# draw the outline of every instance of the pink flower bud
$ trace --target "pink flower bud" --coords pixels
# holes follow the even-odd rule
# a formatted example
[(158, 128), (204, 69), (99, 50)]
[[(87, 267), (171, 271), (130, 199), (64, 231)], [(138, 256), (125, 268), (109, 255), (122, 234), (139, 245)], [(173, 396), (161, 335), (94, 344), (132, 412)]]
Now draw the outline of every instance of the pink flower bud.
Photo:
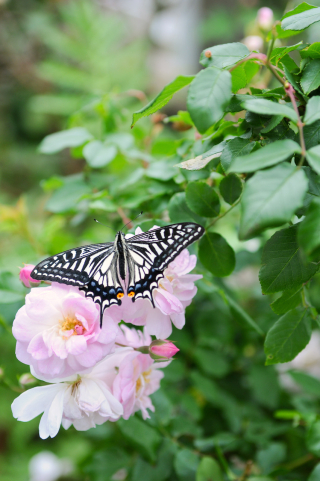
[(247, 48), (251, 51), (258, 51), (262, 50), (263, 46), (263, 40), (260, 36), (256, 35), (251, 35), (246, 37), (242, 40), (242, 43), (247, 46)]
[(34, 376), (30, 373), (25, 373), (20, 376), (19, 381), (20, 385), (25, 386), (32, 384), (35, 384), (37, 381)]
[(41, 281), (33, 279), (31, 276), (31, 273), (35, 266), (31, 264), (24, 264), (26, 265), (22, 268), (21, 268), (19, 276), (20, 281), (27, 287), (29, 288), (33, 285), (39, 284)]
[(258, 26), (262, 29), (266, 31), (270, 30), (273, 24), (273, 10), (268, 7), (263, 7), (258, 10), (257, 16), (257, 20)]
[(150, 345), (149, 349), (149, 353), (152, 359), (157, 360), (166, 360), (172, 358), (179, 350), (171, 341), (167, 340), (154, 340)]

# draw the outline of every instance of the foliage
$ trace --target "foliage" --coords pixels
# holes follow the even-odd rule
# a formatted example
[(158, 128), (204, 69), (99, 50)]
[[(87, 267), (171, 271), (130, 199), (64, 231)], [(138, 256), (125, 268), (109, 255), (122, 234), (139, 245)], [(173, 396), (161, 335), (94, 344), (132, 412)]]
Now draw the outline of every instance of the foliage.
[[(274, 47), (276, 38), (284, 39), (319, 21), (319, 8), (303, 3), (284, 16), (282, 23), (271, 30), (268, 55), (249, 51), (242, 43), (227, 44), (205, 49), (199, 58), (204, 69), (193, 77), (178, 77), (143, 108), (135, 107), (130, 131), (128, 113), (133, 104), (114, 93), (108, 93), (88, 104), (71, 117), (67, 130), (46, 136), (39, 148), (43, 154), (67, 158), (66, 148), (77, 165), (76, 172), (69, 175), (55, 175), (41, 181), (47, 215), (36, 222), (30, 218), (28, 201), (20, 200), (16, 206), (0, 205), (1, 229), (17, 234), (15, 258), (18, 263), (31, 262), (73, 246), (112, 238), (113, 232), (93, 223), (91, 219), (107, 217), (107, 224), (117, 229), (143, 209), (145, 217), (131, 223), (148, 230), (154, 223), (160, 225), (191, 220), (205, 226), (206, 232), (199, 244), (199, 271), (203, 276), (196, 299), (188, 309), (187, 328), (182, 331), (174, 330), (173, 337), (181, 351), (168, 368), (160, 390), (152, 397), (156, 411), (146, 423), (137, 416), (127, 421), (103, 425), (87, 433), (63, 432), (50, 445), (57, 453), (74, 457), (79, 479), (101, 480), (118, 479), (155, 481), (180, 480), (316, 481), (319, 471), (320, 421), (318, 415), (320, 396), (319, 380), (300, 372), (291, 373), (301, 390), (291, 395), (280, 387), (274, 364), (291, 361), (309, 343), (312, 329), (319, 326), (319, 238), (320, 166), (319, 106), (320, 102), (319, 43)], [(14, 374), (23, 372), (23, 366), (6, 362), (5, 357), (14, 344), (6, 330), (21, 302), (24, 291), (11, 273), (3, 272), (0, 279), (1, 324), (9, 346), (2, 354), (5, 371), (2, 384), (19, 390)], [(162, 123), (159, 118), (139, 120), (165, 106), (175, 92), (188, 85), (186, 109)], [(268, 69), (275, 83), (263, 88), (254, 87), (256, 75), (260, 80)], [(27, 443), (34, 437), (36, 424), (32, 424), (23, 431)], [(23, 429), (12, 423), (14, 441)], [(61, 437), (72, 446), (73, 454), (66, 450)], [(254, 240), (261, 251), (251, 251)], [(6, 407), (12, 395), (5, 391)]]

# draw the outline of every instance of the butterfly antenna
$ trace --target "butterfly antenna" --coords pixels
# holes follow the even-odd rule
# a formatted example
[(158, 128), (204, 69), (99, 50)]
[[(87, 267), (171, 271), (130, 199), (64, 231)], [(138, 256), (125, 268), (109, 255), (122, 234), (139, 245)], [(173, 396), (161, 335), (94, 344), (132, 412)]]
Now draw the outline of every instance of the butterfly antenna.
[(113, 229), (111, 230), (115, 230), (113, 227), (103, 224), (99, 221), (97, 219), (93, 219), (94, 221), (104, 226)]
[(141, 215), (143, 214), (143, 211), (142, 211), (132, 220), (131, 220), (124, 225), (120, 230), (121, 232), (122, 230), (122, 229), (135, 220)]

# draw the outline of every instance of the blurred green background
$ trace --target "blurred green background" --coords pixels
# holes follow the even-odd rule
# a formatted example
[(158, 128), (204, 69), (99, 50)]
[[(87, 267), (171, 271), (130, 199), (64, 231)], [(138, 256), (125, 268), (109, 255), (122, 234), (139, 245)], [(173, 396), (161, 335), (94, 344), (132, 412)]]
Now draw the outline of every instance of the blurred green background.
[[(43, 441), (38, 438), (38, 419), (25, 424), (12, 419), (10, 404), (21, 389), (18, 378), (28, 370), (14, 356), (15, 342), (9, 329), (27, 291), (18, 280), (19, 266), (77, 245), (112, 240), (114, 231), (92, 222), (94, 217), (116, 228), (143, 209), (145, 213), (139, 224), (146, 229), (157, 223), (169, 221), (168, 206), (173, 195), (182, 191), (186, 181), (201, 179), (202, 171), (182, 173), (173, 166), (182, 160), (190, 145), (201, 153), (193, 130), (186, 130), (179, 121), (164, 124), (160, 115), (143, 120), (130, 131), (131, 116), (178, 74), (193, 74), (199, 70), (198, 57), (203, 48), (232, 41), (256, 42), (257, 49), (266, 51), (265, 34), (256, 22), (258, 8), (265, 6), (273, 8), (275, 20), (299, 2), (246, 0), (201, 1), (195, 0), (0, 0), (0, 321), (1, 408), (0, 413), (0, 481), (49, 480), (41, 471), (40, 461), (29, 466), (30, 458), (43, 451), (49, 451), (59, 457), (42, 462), (58, 466), (58, 478), (73, 480), (130, 480), (134, 481), (193, 480), (199, 460), (206, 452), (230, 468), (236, 477), (225, 468), (225, 479), (301, 481), (306, 480), (318, 457), (307, 448), (313, 433), (307, 435), (304, 426), (275, 418), (275, 411), (295, 409), (314, 417), (319, 408), (319, 392), (306, 382), (303, 389), (285, 390), (276, 368), (265, 366), (261, 337), (245, 325), (243, 309), (266, 331), (277, 318), (269, 306), (269, 300), (262, 297), (258, 280), (261, 251), (259, 238), (241, 244), (237, 239), (237, 209), (218, 226), (237, 253), (235, 272), (224, 281), (210, 278), (200, 282), (198, 295), (188, 309), (186, 328), (171, 335), (181, 349), (177, 359), (166, 369), (161, 391), (152, 396), (156, 411), (149, 421), (139, 425), (138, 441), (132, 434), (131, 421), (105, 424), (87, 432), (61, 430), (56, 438)], [(47, 147), (48, 156), (37, 148), (46, 135), (73, 127), (85, 128), (104, 148), (102, 158), (87, 152), (85, 162), (82, 148), (76, 147), (57, 152)], [(163, 110), (168, 116), (185, 109), (185, 97), (182, 93)], [(312, 27), (307, 35), (315, 38), (319, 31)], [(313, 286), (316, 306), (317, 287)], [(10, 290), (10, 298), (2, 293)]]

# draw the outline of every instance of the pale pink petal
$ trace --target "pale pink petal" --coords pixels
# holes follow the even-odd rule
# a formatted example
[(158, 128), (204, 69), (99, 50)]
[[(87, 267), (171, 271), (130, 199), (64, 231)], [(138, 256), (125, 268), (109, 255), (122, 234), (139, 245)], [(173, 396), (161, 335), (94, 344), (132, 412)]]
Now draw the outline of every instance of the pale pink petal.
[(46, 408), (50, 406), (54, 398), (61, 388), (60, 385), (52, 385), (37, 387), (30, 389), (22, 394), (17, 398), (13, 402), (11, 406), (12, 412), (14, 417), (21, 421), (26, 422), (36, 417), (43, 412)]
[(170, 293), (161, 289), (157, 289), (154, 295), (154, 300), (157, 307), (161, 310), (163, 314), (169, 315), (174, 312), (179, 313), (183, 311), (183, 307), (181, 303), (177, 297)]
[(83, 354), (86, 350), (87, 348), (87, 343), (85, 337), (82, 335), (73, 335), (67, 340), (65, 344), (68, 354), (77, 355)]
[(49, 357), (49, 353), (46, 345), (45, 344), (41, 333), (39, 333), (31, 340), (28, 346), (27, 351), (34, 359), (39, 360), (46, 359)]

